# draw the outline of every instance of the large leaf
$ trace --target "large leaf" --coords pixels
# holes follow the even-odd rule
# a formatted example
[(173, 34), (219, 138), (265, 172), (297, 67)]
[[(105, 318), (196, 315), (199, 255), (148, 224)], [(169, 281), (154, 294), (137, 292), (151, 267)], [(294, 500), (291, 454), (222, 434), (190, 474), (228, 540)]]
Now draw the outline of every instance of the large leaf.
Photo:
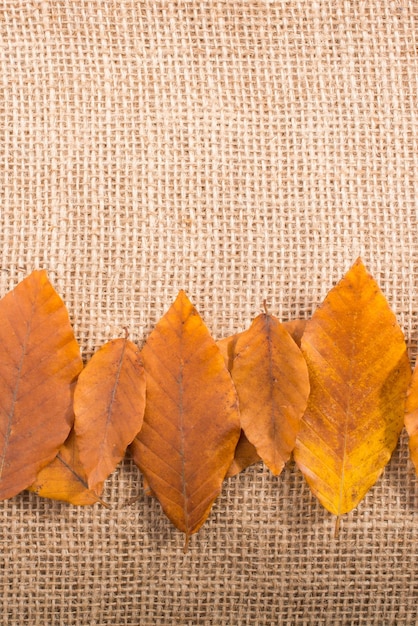
[(410, 377), (410, 367), (403, 334), (380, 289), (359, 259), (335, 288), (331, 290), (324, 302), (307, 324), (302, 339), (302, 349), (308, 364), (311, 384), (311, 393), (294, 454), (297, 463), (314, 493), (326, 509), (338, 516), (354, 508), (381, 474), (397, 443), (403, 424), (405, 393)]
[(131, 447), (134, 460), (145, 476), (150, 488), (159, 500), (166, 514), (175, 525), (186, 534), (186, 540), (202, 526), (221, 488), (222, 482), (231, 463), (240, 431), (236, 392), (218, 347), (185, 293), (181, 291), (173, 305), (160, 321), (149, 337), (142, 351), (147, 383), (145, 416), (143, 426)]
[(81, 373), (77, 382), (74, 397), (74, 406), (75, 418), (74, 427), (80, 459), (86, 473), (89, 488), (100, 492), (104, 481), (113, 471), (124, 456), (127, 447), (138, 433), (142, 425), (145, 405), (145, 375), (138, 347), (126, 338), (109, 341), (99, 349)]
[(71, 327), (65, 306), (49, 281), (45, 271), (35, 271), (0, 301), (0, 342), (1, 348), (0, 371), (0, 500), (13, 496), (33, 483), (39, 470), (52, 460), (67, 437), (73, 421), (72, 400), (72, 383), (82, 368), (80, 352)]
[(109, 508), (107, 504), (100, 499), (101, 490), (98, 485), (94, 491), (88, 488), (86, 473), (80, 461), (74, 431), (72, 430), (69, 436), (60, 449), (55, 459), (39, 472), (34, 483), (28, 488), (39, 496), (52, 499), (62, 500), (75, 505), (91, 505), (98, 502)]

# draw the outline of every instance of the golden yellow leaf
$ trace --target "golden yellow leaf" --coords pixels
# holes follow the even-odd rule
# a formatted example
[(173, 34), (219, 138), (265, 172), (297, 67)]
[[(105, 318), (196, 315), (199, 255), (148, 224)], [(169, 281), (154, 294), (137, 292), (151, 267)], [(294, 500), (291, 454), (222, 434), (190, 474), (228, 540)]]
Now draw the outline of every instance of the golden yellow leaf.
[(95, 491), (101, 488), (104, 481), (113, 471), (124, 456), (126, 449), (142, 426), (145, 403), (145, 375), (138, 347), (126, 338), (109, 341), (97, 351), (79, 376), (74, 393), (74, 406), (75, 418), (74, 425), (80, 461), (85, 471), (89, 488)]
[(186, 534), (186, 540), (202, 526), (221, 488), (222, 482), (232, 461), (240, 430), (236, 392), (220, 351), (193, 305), (182, 290), (176, 300), (158, 323), (141, 351), (146, 373), (146, 406), (143, 427), (131, 446), (134, 461), (143, 473), (152, 492), (156, 495), (169, 519)]
[(39, 471), (55, 458), (60, 447), (66, 439), (71, 429), (73, 417), (72, 402), (72, 384), (83, 367), (78, 344), (75, 339), (64, 303), (53, 288), (45, 271), (35, 271), (0, 301), (0, 343), (2, 356), (0, 360), (0, 500), (6, 499), (18, 493), (33, 483)]
[(410, 377), (410, 367), (403, 334), (378, 285), (367, 272), (359, 258), (342, 280), (330, 291), (323, 304), (307, 323), (302, 339), (302, 350), (308, 363), (311, 385), (311, 392), (294, 453), (295, 459), (313, 492), (327, 510), (338, 516), (354, 508), (380, 476), (396, 445), (403, 425), (405, 394)]
[(74, 431), (72, 430), (67, 440), (61, 447), (55, 459), (38, 473), (36, 480), (28, 489), (34, 492), (38, 495), (47, 498), (65, 501), (75, 505), (90, 505), (99, 502), (108, 508), (108, 505), (99, 497), (102, 491), (101, 487), (97, 485), (95, 491), (90, 490), (87, 483), (87, 476), (79, 458)]

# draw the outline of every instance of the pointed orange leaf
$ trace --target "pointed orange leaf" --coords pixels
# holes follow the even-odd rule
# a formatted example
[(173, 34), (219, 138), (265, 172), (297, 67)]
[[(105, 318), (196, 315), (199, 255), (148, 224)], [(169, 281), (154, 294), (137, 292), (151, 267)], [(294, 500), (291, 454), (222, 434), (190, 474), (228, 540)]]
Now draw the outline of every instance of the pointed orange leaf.
[(312, 490), (326, 509), (338, 516), (354, 508), (380, 476), (396, 445), (402, 428), (406, 389), (410, 378), (410, 367), (403, 334), (379, 287), (359, 259), (346, 275), (329, 293), (324, 302), (307, 324), (302, 339), (302, 349), (308, 364), (311, 383), (311, 393), (294, 454), (296, 461)]
[(96, 488), (95, 492), (88, 488), (87, 480), (87, 476), (79, 458), (74, 431), (72, 430), (67, 440), (61, 447), (55, 459), (38, 473), (36, 480), (28, 489), (34, 492), (39, 496), (52, 499), (62, 500), (75, 505), (90, 505), (99, 502), (108, 508), (110, 507), (100, 499), (101, 488)]
[(222, 356), (204, 323), (184, 292), (180, 291), (176, 301), (158, 323), (148, 339), (142, 351), (147, 383), (146, 406), (143, 427), (131, 446), (134, 460), (145, 476), (150, 488), (159, 500), (169, 519), (186, 534), (186, 541), (191, 534), (196, 532), (204, 522), (221, 488), (222, 482), (232, 461), (240, 430), (236, 393)]
[(0, 362), (0, 500), (6, 499), (18, 493), (33, 483), (39, 470), (53, 460), (70, 431), (73, 417), (71, 384), (82, 368), (80, 352), (72, 330), (65, 305), (52, 286), (45, 271), (35, 271), (0, 301), (0, 342), (2, 356)]
[(418, 475), (418, 362), (417, 362), (413, 373), (410, 386), (408, 391), (406, 403), (405, 426), (409, 436), (409, 447), (411, 459), (415, 467), (417, 473)]
[(75, 431), (80, 460), (85, 470), (89, 488), (94, 490), (101, 489), (103, 482), (113, 471), (124, 456), (127, 447), (141, 428), (143, 420), (145, 403), (145, 375), (139, 350), (132, 342), (125, 338), (110, 341), (97, 351), (80, 375), (74, 392)]
[[(275, 443), (270, 435), (270, 449), (281, 450), (282, 456), (279, 473), (288, 459), (294, 446), (301, 416), (306, 406), (309, 389), (309, 385), (306, 364), (299, 350), (293, 342), (299, 346), (306, 320), (292, 320), (282, 324), (280, 332), (266, 332), (262, 325), (257, 329), (256, 323), (248, 330), (218, 341), (219, 346), (237, 389), (240, 400), (241, 423), (245, 430), (244, 422), (249, 422), (256, 439), (268, 441), (268, 429), (276, 423)], [(242, 433), (235, 452), (234, 460), (228, 471), (228, 478), (235, 475), (261, 458), (252, 442)], [(294, 394), (292, 378), (296, 381), (296, 390), (299, 386), (299, 397), (289, 405), (284, 405), (282, 393), (290, 390), (290, 394)], [(284, 373), (273, 381), (275, 370), (282, 367)], [(280, 326), (277, 319), (269, 316), (275, 330)], [(287, 447), (283, 437), (283, 429), (288, 432), (288, 442)], [(292, 364), (296, 369), (291, 377), (290, 372)], [(258, 333), (260, 343), (254, 341)], [(260, 388), (264, 395), (260, 400)], [(284, 330), (292, 337), (292, 342)], [(270, 340), (272, 350), (268, 347)], [(259, 316), (259, 322), (264, 317)], [(243, 351), (240, 356), (239, 350)]]

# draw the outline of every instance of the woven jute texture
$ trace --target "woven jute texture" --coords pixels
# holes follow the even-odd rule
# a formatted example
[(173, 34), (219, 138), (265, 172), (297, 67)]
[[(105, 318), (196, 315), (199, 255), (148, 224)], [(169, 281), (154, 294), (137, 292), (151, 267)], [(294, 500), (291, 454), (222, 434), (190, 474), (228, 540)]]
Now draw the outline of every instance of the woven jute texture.
[[(130, 0), (0, 1), (0, 288), (2, 296), (34, 268), (45, 268), (67, 305), (86, 361), (105, 340), (123, 335), (125, 326), (140, 345), (181, 288), (186, 290), (216, 339), (246, 328), (267, 299), (270, 311), (284, 320), (308, 316), (359, 255), (380, 284), (407, 337), (412, 363), (418, 342), (418, 108), (418, 3), (413, 0), (152, 1)], [(104, 496), (113, 508), (75, 507), (24, 493), (0, 504), (1, 622), (7, 626), (80, 625), (200, 626), (277, 625), (409, 625), (418, 623), (418, 482), (408, 457), (406, 435), (380, 480), (354, 512), (342, 518), (339, 539), (333, 537), (334, 519), (319, 505), (293, 464), (276, 479), (260, 463), (227, 482), (207, 522), (183, 554), (183, 537), (165, 518), (157, 502), (143, 495), (140, 475), (128, 457), (107, 482)]]

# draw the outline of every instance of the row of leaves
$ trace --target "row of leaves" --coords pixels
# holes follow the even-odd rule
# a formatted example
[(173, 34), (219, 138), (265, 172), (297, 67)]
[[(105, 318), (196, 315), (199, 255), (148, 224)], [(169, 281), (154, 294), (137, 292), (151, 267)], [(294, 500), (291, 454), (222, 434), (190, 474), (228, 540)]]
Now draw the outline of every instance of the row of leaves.
[(403, 333), (378, 286), (359, 258), (308, 321), (297, 320), (283, 324), (267, 311), (256, 318), (249, 329), (216, 343), (183, 290), (153, 330), (141, 351), (127, 337), (107, 342), (84, 367), (65, 306), (49, 281), (45, 271), (35, 271), (0, 300), (0, 499), (10, 498), (26, 488), (42, 496), (86, 506), (101, 501), (103, 484), (130, 448), (135, 463), (142, 472), (147, 493), (157, 497), (168, 517), (188, 538), (203, 525), (225, 479), (261, 459), (276, 476), (292, 455), (314, 493), (326, 509), (338, 517), (354, 508), (379, 477), (394, 450), (405, 422), (410, 438), (411, 457), (418, 470), (418, 369), (412, 377)]

